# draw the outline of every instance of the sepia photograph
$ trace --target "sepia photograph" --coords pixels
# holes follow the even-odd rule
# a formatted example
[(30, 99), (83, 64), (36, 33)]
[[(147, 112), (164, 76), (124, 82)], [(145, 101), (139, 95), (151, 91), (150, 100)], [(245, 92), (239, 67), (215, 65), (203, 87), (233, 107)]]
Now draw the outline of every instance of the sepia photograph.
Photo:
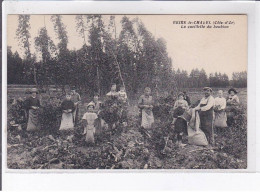
[(27, 15), (15, 14), (7, 16), (7, 124), (6, 132), (7, 169), (97, 169), (102, 170), (129, 169), (155, 170), (166, 169), (248, 169), (247, 89), (248, 45), (247, 15), (89, 15)]

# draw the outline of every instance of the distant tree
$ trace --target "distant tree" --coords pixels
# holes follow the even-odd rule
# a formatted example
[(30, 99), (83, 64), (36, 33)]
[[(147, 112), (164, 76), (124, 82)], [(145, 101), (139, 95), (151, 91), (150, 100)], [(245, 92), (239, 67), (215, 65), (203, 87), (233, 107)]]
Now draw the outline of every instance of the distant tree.
[(24, 64), (22, 59), (19, 55), (17, 51), (14, 53), (12, 53), (11, 47), (8, 47), (7, 50), (7, 64), (8, 62), (7, 69), (7, 83), (10, 84), (23, 84), (24, 82), (24, 76), (25, 78), (23, 71), (24, 73)]
[(47, 85), (53, 83), (54, 81), (53, 79), (56, 75), (53, 74), (53, 67), (55, 64), (54, 60), (57, 59), (58, 54), (57, 51), (56, 47), (54, 43), (49, 36), (45, 27), (44, 27), (39, 30), (39, 34), (35, 39), (35, 47), (37, 51), (41, 54), (41, 62), (37, 64), (40, 66), (36, 69), (38, 69), (38, 79), (40, 83), (38, 84), (43, 85)]
[(240, 72), (234, 72), (232, 75), (232, 86), (241, 88), (246, 87), (247, 87), (247, 71), (244, 71)]
[(70, 84), (71, 69), (71, 65), (70, 62), (71, 58), (70, 53), (67, 47), (68, 43), (68, 38), (67, 34), (66, 27), (62, 21), (62, 16), (60, 15), (55, 15), (51, 16), (51, 22), (52, 20), (54, 26), (54, 30), (59, 41), (58, 46), (57, 44), (58, 52), (57, 63), (55, 64), (55, 68), (53, 68), (53, 72), (55, 76), (56, 80), (56, 84), (63, 86), (67, 84)]
[(102, 79), (106, 77), (106, 73), (105, 69), (106, 65), (104, 61), (105, 60), (103, 50), (103, 42), (104, 24), (101, 15), (87, 15), (87, 20), (89, 24), (89, 35), (88, 40), (90, 45), (89, 50), (89, 56), (91, 59), (91, 68), (90, 70), (92, 74), (90, 75), (92, 79), (90, 83), (89, 83), (94, 90), (100, 94), (107, 81), (106, 79)]
[(207, 86), (208, 84), (208, 78), (206, 73), (204, 69), (201, 69), (199, 73), (199, 82), (198, 80), (199, 84), (198, 82), (199, 86), (200, 87)]
[(225, 87), (229, 86), (229, 79), (227, 75), (225, 73), (223, 74), (215, 72), (215, 74), (213, 74), (211, 73), (209, 77), (209, 85), (212, 87)]
[[(121, 78), (125, 81), (127, 90), (128, 91), (130, 90), (131, 92), (136, 93), (137, 89), (140, 85), (140, 80), (138, 79), (137, 64), (139, 57), (140, 53), (138, 52), (140, 49), (138, 43), (137, 35), (137, 31), (134, 28), (134, 21), (131, 21), (128, 17), (124, 16), (121, 21), (122, 29), (119, 35), (119, 38), (117, 42), (118, 47), (117, 52), (119, 64), (120, 64), (123, 78)], [(127, 73), (132, 71), (131, 75)], [(113, 25), (115, 30), (116, 30), (115, 25)]]
[(78, 31), (81, 37), (82, 37), (84, 42), (84, 46), (88, 45), (87, 44), (87, 39), (86, 35), (87, 29), (87, 25), (84, 19), (84, 16), (82, 15), (77, 15), (76, 18), (76, 27), (77, 33)]
[(58, 43), (58, 47), (60, 54), (66, 54), (67, 50), (68, 51), (67, 47), (68, 43), (68, 38), (67, 34), (66, 27), (62, 21), (62, 16), (60, 15), (54, 15), (50, 17), (52, 18), (51, 19), (54, 25), (54, 31), (56, 32), (57, 38), (58, 38), (60, 42)]
[(35, 63), (36, 63), (36, 57), (33, 55), (32, 55), (30, 47), (31, 46), (30, 37), (31, 39), (30, 30), (31, 29), (30, 22), (30, 15), (19, 15), (18, 20), (18, 27), (16, 31), (16, 36), (18, 40), (19, 44), (24, 50), (24, 62), (26, 65), (26, 70), (27, 76), (29, 79), (27, 80), (30, 80), (30, 77), (33, 77), (33, 80), (36, 85), (38, 85), (37, 78), (37, 71)]

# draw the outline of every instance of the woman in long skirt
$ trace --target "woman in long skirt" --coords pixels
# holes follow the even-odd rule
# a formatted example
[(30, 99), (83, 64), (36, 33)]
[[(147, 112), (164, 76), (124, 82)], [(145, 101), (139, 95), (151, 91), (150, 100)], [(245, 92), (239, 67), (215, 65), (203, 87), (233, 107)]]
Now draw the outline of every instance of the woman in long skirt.
[(34, 131), (38, 129), (39, 129), (40, 125), (39, 124), (39, 110), (38, 110), (40, 107), (40, 101), (37, 97), (38, 92), (36, 88), (33, 88), (31, 91), (31, 96), (27, 99), (25, 107), (26, 105), (28, 112), (28, 116), (27, 129), (25, 130), (30, 131)]
[(215, 98), (215, 109), (214, 107), (215, 115), (215, 119), (214, 124), (216, 128), (223, 128), (227, 127), (227, 116), (225, 111), (226, 105), (226, 100), (223, 96), (223, 92), (224, 91), (220, 90), (218, 92), (218, 96), (219, 97)]
[(138, 105), (138, 106), (141, 110), (142, 119), (141, 120), (141, 127), (143, 127), (145, 129), (150, 129), (152, 126), (154, 122), (154, 118), (152, 110), (153, 108), (153, 99), (151, 95), (151, 89), (148, 87), (146, 87), (144, 91), (144, 95), (143, 95), (139, 98)]
[(75, 108), (74, 104), (71, 99), (71, 95), (70, 94), (66, 94), (66, 99), (62, 102), (61, 107), (62, 111), (62, 115), (61, 124), (59, 130), (66, 130), (73, 129), (74, 127), (74, 125), (73, 112)]

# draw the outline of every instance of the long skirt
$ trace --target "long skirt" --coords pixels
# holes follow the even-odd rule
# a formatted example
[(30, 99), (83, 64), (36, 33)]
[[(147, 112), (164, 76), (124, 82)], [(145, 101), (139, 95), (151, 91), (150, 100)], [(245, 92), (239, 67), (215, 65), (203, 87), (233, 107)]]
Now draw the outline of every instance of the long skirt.
[(153, 123), (154, 123), (154, 119), (153, 112), (151, 110), (147, 110), (143, 109), (142, 112), (142, 117), (141, 126), (146, 129), (150, 129), (151, 128)]
[(213, 122), (214, 114), (213, 110), (208, 110), (210, 111), (201, 111), (199, 115), (200, 117), (201, 130), (205, 133), (206, 136), (209, 143), (209, 144), (213, 144), (215, 143), (214, 139)]
[(216, 112), (215, 113), (215, 119), (214, 123), (215, 127), (223, 128), (227, 127), (227, 116), (225, 111), (218, 111)]
[(95, 127), (93, 126), (95, 125), (89, 125), (84, 129), (86, 132), (86, 142), (89, 143), (95, 143), (94, 136), (94, 135), (96, 131)]
[(27, 131), (33, 131), (38, 129), (39, 127), (39, 119), (38, 112), (39, 114), (38, 110), (30, 109), (28, 113), (28, 118), (29, 116), (27, 126)]
[(59, 130), (66, 130), (73, 129), (74, 125), (73, 118), (73, 114), (71, 113), (63, 113), (62, 115), (61, 124)]

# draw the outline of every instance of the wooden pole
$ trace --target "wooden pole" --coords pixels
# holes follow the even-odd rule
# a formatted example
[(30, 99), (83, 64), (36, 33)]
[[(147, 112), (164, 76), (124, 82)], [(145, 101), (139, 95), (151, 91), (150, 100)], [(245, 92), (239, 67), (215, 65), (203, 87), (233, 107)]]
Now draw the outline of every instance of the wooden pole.
[[(117, 60), (117, 58), (113, 51), (111, 49), (114, 58), (115, 60), (115, 62), (117, 66), (119, 71), (119, 75), (122, 83), (125, 89), (126, 95), (127, 93), (124, 81), (122, 75), (120, 66)], [(129, 105), (129, 100), (128, 102), (128, 107)]]

